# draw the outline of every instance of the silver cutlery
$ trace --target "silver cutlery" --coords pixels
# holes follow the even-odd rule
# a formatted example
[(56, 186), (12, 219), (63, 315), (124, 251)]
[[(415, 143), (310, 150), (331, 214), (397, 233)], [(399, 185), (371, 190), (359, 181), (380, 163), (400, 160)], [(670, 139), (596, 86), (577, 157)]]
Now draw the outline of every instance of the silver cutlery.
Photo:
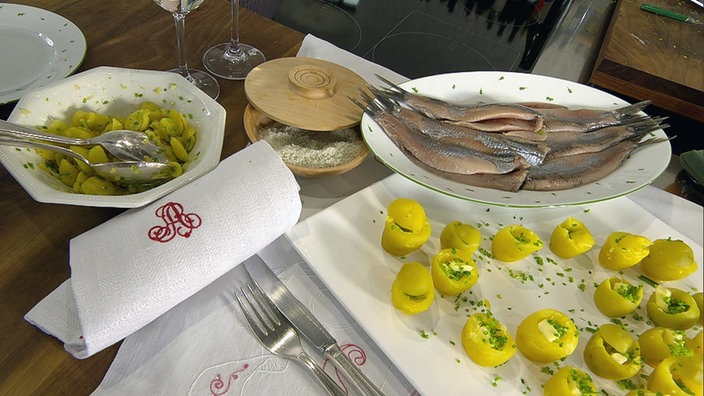
[(257, 254), (244, 263), (253, 280), (268, 296), (278, 309), (306, 339), (310, 344), (316, 347), (323, 356), (330, 359), (337, 368), (341, 370), (362, 394), (369, 396), (384, 396), (379, 389), (349, 358), (341, 349), (334, 338), (303, 304), (297, 299), (269, 268)]
[(149, 185), (163, 182), (174, 177), (169, 172), (172, 166), (167, 163), (139, 161), (132, 161), (112, 162), (96, 164), (91, 162), (83, 156), (78, 153), (67, 148), (37, 141), (19, 139), (2, 136), (0, 136), (0, 145), (4, 146), (33, 148), (58, 152), (81, 161), (93, 169), (95, 173), (107, 180), (123, 185)]
[(125, 161), (145, 161), (145, 158), (149, 158), (153, 161), (165, 163), (169, 162), (163, 154), (163, 149), (156, 145), (150, 142), (145, 134), (139, 132), (127, 130), (117, 130), (106, 132), (93, 138), (87, 139), (66, 137), (43, 132), (20, 125), (0, 120), (0, 136), (5, 136), (23, 139), (30, 139), (62, 144), (66, 145), (85, 146), (100, 145), (116, 157)]
[(235, 296), (242, 312), (257, 339), (270, 351), (277, 355), (296, 359), (311, 372), (330, 395), (337, 396), (346, 396), (344, 390), (329, 376), (323, 370), (304, 350), (299, 337), (291, 324), (279, 311), (257, 285), (252, 282), (241, 288), (240, 293), (235, 292)]

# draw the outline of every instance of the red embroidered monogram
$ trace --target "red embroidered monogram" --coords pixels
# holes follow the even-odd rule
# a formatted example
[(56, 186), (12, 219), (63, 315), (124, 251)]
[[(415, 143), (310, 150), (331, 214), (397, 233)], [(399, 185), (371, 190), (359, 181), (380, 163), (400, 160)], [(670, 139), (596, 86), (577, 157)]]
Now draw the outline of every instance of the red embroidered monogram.
[(162, 226), (158, 225), (149, 229), (148, 234), (149, 238), (158, 242), (168, 242), (178, 235), (185, 238), (189, 238), (194, 228), (198, 228), (202, 222), (200, 217), (194, 213), (184, 213), (184, 209), (181, 204), (173, 202), (169, 202), (155, 210), (155, 215), (163, 220), (165, 224)]
[(227, 384), (223, 381), (222, 376), (219, 372), (210, 383), (210, 389), (211, 395), (216, 396), (223, 395), (228, 392), (230, 388), (233, 381), (239, 379), (239, 375), (250, 367), (246, 362), (242, 368), (233, 372), (228, 376), (227, 380)]

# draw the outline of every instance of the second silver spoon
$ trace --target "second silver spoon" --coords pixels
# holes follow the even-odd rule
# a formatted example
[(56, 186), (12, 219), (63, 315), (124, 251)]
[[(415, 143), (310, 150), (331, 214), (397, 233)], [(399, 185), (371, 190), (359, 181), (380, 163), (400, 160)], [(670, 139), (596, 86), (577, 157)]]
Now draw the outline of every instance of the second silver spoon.
[(163, 153), (163, 149), (148, 140), (147, 136), (143, 133), (129, 130), (117, 130), (106, 132), (100, 135), (89, 139), (73, 138), (42, 132), (31, 128), (0, 120), (0, 136), (8, 136), (14, 138), (39, 140), (43, 141), (68, 145), (87, 146), (100, 145), (120, 160), (139, 161), (149, 160), (164, 163), (168, 162)]
[(0, 136), (0, 145), (16, 147), (24, 147), (56, 151), (81, 161), (91, 167), (97, 174), (105, 179), (120, 185), (140, 185), (159, 184), (173, 178), (170, 173), (171, 169), (171, 165), (167, 163), (139, 161), (128, 161), (94, 164), (81, 155), (67, 148), (34, 141), (17, 139)]

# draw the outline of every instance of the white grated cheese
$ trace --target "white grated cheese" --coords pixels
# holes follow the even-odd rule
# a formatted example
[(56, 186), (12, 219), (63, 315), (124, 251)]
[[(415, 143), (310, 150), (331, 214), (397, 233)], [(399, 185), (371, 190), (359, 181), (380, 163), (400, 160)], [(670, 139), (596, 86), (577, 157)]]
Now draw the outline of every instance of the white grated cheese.
[(354, 159), (362, 153), (365, 144), (357, 130), (351, 128), (328, 132), (309, 131), (277, 123), (272, 123), (259, 130), (260, 138), (268, 142), (281, 156), (285, 163), (301, 167), (314, 168), (327, 168), (342, 165)]

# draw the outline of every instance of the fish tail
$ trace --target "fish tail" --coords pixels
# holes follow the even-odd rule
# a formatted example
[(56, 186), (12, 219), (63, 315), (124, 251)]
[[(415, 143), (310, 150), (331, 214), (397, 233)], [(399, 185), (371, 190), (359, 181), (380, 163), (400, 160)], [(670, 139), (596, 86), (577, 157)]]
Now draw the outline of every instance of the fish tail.
[(376, 77), (385, 84), (389, 86), (386, 90), (391, 90), (402, 94), (406, 93), (406, 91), (396, 84), (378, 74), (375, 74), (375, 78)]
[(616, 109), (612, 111), (612, 112), (618, 120), (625, 121), (633, 120), (642, 118), (642, 116), (638, 114), (640, 112), (651, 103), (648, 99), (644, 101), (638, 102), (633, 104)]
[(669, 137), (663, 138), (654, 137), (646, 138), (648, 139), (637, 141), (642, 137), (638, 136), (634, 136), (630, 138), (628, 138), (632, 141), (637, 142), (637, 147), (641, 147), (653, 144), (661, 143), (663, 142), (667, 142), (675, 138), (676, 136)]
[(398, 109), (400, 105), (392, 97), (381, 95), (383, 96), (378, 96), (372, 97), (374, 98), (368, 96), (372, 101), (376, 103), (379, 107), (388, 112), (394, 112)]
[(370, 87), (371, 92), (378, 98), (383, 98), (393, 100), (398, 102), (403, 100), (406, 97), (403, 93), (391, 90), (381, 89), (374, 87)]
[(655, 131), (661, 129), (669, 128), (669, 124), (661, 123), (668, 117), (659, 117), (657, 118), (649, 118), (641, 120), (635, 121), (626, 125), (627, 130), (634, 135), (641, 136)]
[(369, 105), (366, 105), (355, 98), (351, 96), (347, 95), (348, 99), (363, 110), (366, 111), (368, 106)]
[(359, 95), (363, 101), (363, 102), (353, 97), (348, 95), (348, 99), (352, 101), (356, 105), (360, 107), (368, 116), (373, 117), (384, 110), (379, 102), (373, 97), (363, 90), (361, 90)]

